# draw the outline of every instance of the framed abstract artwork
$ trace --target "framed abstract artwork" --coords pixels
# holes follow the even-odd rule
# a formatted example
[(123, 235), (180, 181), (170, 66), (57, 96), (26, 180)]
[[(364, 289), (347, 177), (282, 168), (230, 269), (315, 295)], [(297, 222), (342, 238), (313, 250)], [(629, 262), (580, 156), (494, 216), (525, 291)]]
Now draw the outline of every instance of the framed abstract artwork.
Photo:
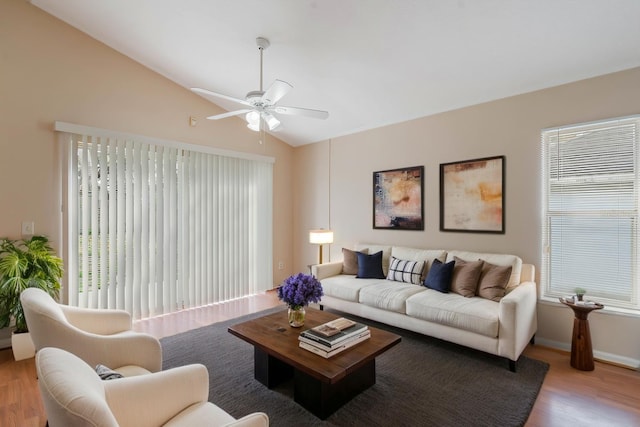
[(424, 166), (411, 167), (375, 172), (373, 174), (373, 229), (424, 230), (424, 204), (423, 200)]
[(505, 156), (497, 156), (471, 160), (440, 164), (440, 231), (491, 233), (505, 234), (505, 211), (504, 207), (505, 173)]

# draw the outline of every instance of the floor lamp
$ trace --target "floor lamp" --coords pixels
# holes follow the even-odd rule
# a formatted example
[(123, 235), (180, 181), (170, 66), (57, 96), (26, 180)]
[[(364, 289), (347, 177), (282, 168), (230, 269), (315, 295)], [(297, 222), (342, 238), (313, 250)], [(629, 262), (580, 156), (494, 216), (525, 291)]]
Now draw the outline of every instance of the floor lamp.
[(315, 244), (319, 245), (319, 264), (323, 264), (323, 245), (333, 243), (333, 230), (317, 229), (319, 230), (310, 230), (309, 235), (309, 241), (311, 244)]

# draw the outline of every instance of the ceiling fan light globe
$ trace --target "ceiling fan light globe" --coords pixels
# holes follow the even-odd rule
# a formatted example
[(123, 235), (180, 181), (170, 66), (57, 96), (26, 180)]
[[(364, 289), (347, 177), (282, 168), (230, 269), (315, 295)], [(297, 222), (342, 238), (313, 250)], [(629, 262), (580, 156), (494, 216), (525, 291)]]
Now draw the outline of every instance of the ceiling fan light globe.
[(251, 124), (255, 124), (259, 123), (260, 118), (260, 114), (257, 111), (253, 110), (247, 113), (245, 117), (247, 122)]
[(268, 115), (267, 117), (263, 117), (270, 131), (274, 130), (275, 129), (280, 126), (280, 121), (272, 115)]
[(252, 130), (258, 132), (260, 129), (260, 114), (256, 111), (255, 110), (247, 113), (245, 117), (248, 123), (247, 127)]

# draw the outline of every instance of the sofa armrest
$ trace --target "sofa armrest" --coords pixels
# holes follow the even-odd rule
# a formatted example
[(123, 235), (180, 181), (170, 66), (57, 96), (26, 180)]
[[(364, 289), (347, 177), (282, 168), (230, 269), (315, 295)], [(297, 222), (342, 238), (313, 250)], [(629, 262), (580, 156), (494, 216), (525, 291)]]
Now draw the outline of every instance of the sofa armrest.
[(268, 416), (264, 413), (260, 412), (256, 412), (245, 416), (233, 422), (224, 425), (223, 427), (269, 427), (269, 420)]
[(156, 426), (163, 425), (181, 411), (194, 404), (207, 402), (209, 391), (209, 378), (207, 368), (199, 363), (175, 368), (152, 374), (105, 381), (104, 386), (106, 399), (111, 410), (120, 425), (140, 425), (143, 419), (146, 426)]
[(523, 263), (522, 265), (521, 272), (520, 282), (534, 282), (535, 280), (535, 266), (532, 264), (527, 264)]
[(499, 355), (503, 356), (516, 361), (530, 340), (537, 330), (537, 295), (535, 282), (530, 281), (522, 283), (501, 299), (499, 315), (500, 322), (499, 337)]
[(126, 310), (104, 309), (94, 309), (82, 308), (59, 304), (68, 321), (74, 326), (84, 331), (102, 335), (108, 335), (129, 330), (132, 328), (132, 321), (131, 316)]
[(319, 280), (329, 277), (341, 274), (342, 270), (343, 263), (342, 261), (333, 262), (320, 264), (311, 265), (311, 269), (312, 275), (316, 277)]

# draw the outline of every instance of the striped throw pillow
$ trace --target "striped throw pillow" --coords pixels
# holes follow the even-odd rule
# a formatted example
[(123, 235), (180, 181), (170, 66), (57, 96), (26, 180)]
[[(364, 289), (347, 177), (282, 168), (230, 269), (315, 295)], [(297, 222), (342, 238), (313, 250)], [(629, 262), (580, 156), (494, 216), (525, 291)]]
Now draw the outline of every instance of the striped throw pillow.
[(424, 261), (418, 261), (402, 260), (392, 256), (388, 273), (387, 280), (389, 280), (420, 285), (425, 263)]

